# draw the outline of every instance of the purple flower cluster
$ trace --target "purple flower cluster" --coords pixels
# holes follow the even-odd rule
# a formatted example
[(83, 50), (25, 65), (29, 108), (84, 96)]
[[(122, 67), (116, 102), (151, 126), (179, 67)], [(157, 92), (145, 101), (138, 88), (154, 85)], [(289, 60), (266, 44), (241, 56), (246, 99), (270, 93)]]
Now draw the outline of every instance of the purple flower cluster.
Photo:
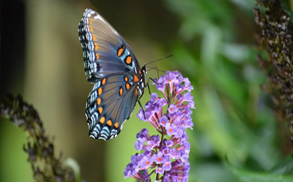
[[(190, 166), (188, 160), (190, 148), (189, 142), (187, 141), (188, 137), (186, 134), (185, 129), (190, 128), (192, 129), (193, 124), (191, 116), (192, 111), (190, 109), (194, 108), (193, 98), (190, 92), (193, 88), (188, 78), (183, 78), (181, 74), (177, 71), (171, 72), (167, 71), (166, 75), (154, 80), (157, 89), (163, 93), (164, 98), (160, 98), (156, 93), (151, 93), (151, 100), (146, 103), (145, 110), (140, 109), (137, 117), (141, 120), (150, 122), (161, 135), (156, 135), (150, 136), (147, 129), (143, 129), (137, 134), (136, 138), (135, 147), (137, 151), (142, 151), (141, 153), (137, 153), (131, 157), (131, 163), (128, 164), (124, 172), (125, 177), (132, 177), (140, 181), (146, 182), (151, 181), (150, 175), (156, 174), (156, 182), (159, 181), (167, 182), (172, 181), (176, 182), (183, 181), (188, 181)], [(165, 106), (168, 107), (163, 111)]]

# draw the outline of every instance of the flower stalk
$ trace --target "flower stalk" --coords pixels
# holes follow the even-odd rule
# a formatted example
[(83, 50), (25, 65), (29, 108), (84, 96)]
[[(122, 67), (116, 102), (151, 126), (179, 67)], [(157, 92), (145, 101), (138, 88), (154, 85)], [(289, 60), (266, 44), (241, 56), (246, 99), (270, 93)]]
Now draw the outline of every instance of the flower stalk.
[(54, 145), (50, 138), (45, 135), (45, 130), (42, 122), (37, 111), (33, 107), (25, 102), (19, 94), (15, 98), (11, 95), (7, 95), (0, 103), (0, 109), (1, 117), (9, 119), (13, 124), (22, 129), (28, 134), (28, 142), (23, 146), (23, 150), (27, 153), (29, 157), (28, 160), (31, 164), (33, 170), (35, 181), (40, 182), (54, 181), (63, 182), (76, 182), (74, 173), (72, 169), (62, 164), (61, 160), (55, 157), (54, 149)]
[(267, 73), (268, 84), (262, 86), (263, 90), (270, 94), (271, 94), (272, 99), (276, 106), (275, 111), (276, 118), (282, 121), (287, 121), (291, 134), (291, 142), (293, 146), (293, 101), (292, 99), (293, 89), (293, 27), (292, 22), (290, 22), (290, 16), (284, 11), (282, 3), (278, 0), (256, 0), (257, 4), (263, 9), (263, 11), (259, 8), (254, 9), (256, 23), (261, 27), (261, 33), (257, 37), (260, 48), (266, 52), (267, 58), (258, 55), (258, 61), (260, 65)]

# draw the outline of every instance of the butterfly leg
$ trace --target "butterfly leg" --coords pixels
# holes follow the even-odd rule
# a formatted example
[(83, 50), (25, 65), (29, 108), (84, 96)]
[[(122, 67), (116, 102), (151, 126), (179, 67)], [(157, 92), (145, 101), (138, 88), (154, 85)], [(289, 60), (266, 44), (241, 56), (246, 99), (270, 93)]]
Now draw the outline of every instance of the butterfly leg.
[(139, 99), (138, 102), (143, 112), (144, 116), (145, 120), (146, 119), (145, 112)]
[(159, 69), (156, 68), (157, 72), (157, 79), (159, 79)]
[(153, 79), (149, 77), (148, 82), (147, 81), (146, 85), (148, 88), (150, 96), (151, 94), (151, 93), (149, 85), (149, 81), (151, 80), (155, 83), (156, 83)]
[(150, 67), (148, 68), (155, 69), (157, 73), (157, 79), (159, 79), (159, 71), (165, 72), (167, 71), (161, 70), (160, 70), (156, 67)]

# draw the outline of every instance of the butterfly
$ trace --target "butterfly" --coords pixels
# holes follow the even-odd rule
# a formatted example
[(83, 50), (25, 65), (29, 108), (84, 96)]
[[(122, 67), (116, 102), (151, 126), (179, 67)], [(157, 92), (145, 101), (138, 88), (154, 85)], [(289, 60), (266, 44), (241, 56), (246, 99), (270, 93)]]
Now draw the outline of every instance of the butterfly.
[(124, 122), (129, 119), (135, 107), (136, 103), (142, 96), (144, 92), (147, 70), (145, 66), (141, 68), (135, 56), (130, 47), (122, 37), (103, 17), (93, 10), (89, 9), (86, 9), (80, 22), (78, 28), (79, 38), (83, 52), (85, 74), (87, 75), (87, 80), (94, 85), (87, 99), (85, 113), (89, 130), (89, 136), (95, 139), (102, 139), (106, 141), (116, 137), (120, 132), (122, 130)]

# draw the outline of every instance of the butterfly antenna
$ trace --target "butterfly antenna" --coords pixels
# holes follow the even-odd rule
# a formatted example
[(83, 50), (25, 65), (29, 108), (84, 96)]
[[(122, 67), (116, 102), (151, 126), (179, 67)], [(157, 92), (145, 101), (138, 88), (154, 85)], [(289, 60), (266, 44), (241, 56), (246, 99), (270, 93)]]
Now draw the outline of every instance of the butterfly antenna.
[(168, 58), (173, 56), (173, 54), (169, 55), (163, 58), (149, 62), (146, 64), (144, 65), (146, 66), (155, 62), (157, 62)]
[(148, 71), (153, 70), (157, 70), (157, 72), (161, 72), (165, 73), (166, 71), (167, 70), (163, 70), (156, 68), (158, 67), (154, 67), (146, 66), (149, 68)]
[(148, 68), (151, 68), (147, 70), (149, 71), (152, 70), (156, 70), (157, 72), (157, 78), (159, 78), (159, 70), (161, 72), (165, 72), (163, 73), (167, 72), (165, 70), (161, 70), (156, 67), (152, 67), (148, 66)]

